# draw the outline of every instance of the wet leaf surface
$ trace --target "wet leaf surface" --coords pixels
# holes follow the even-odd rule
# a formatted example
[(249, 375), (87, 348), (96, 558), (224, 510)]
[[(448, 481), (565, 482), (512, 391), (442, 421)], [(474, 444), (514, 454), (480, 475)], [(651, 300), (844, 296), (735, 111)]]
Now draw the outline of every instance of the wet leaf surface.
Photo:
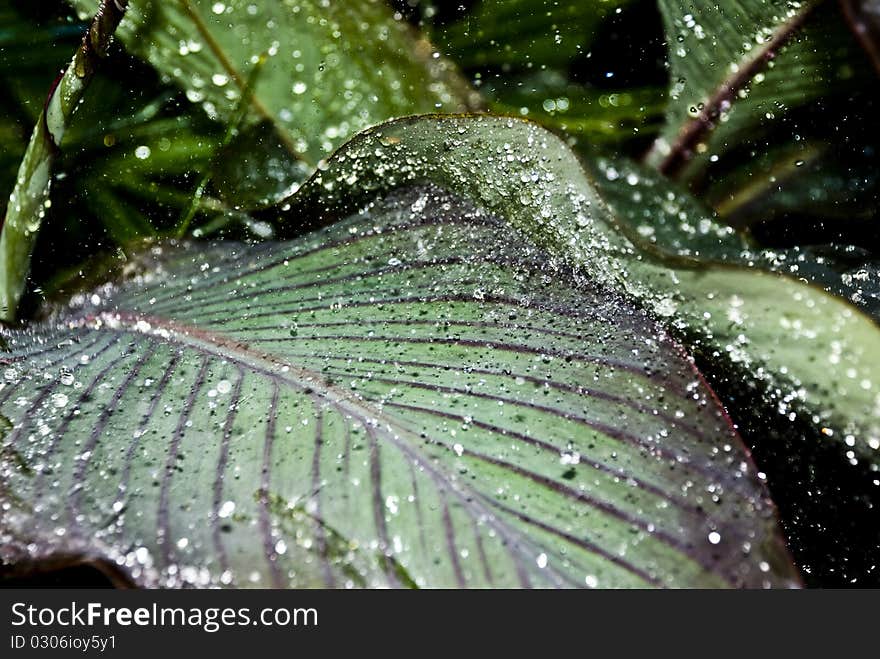
[(7, 336), (10, 346), (0, 409), (12, 422), (3, 445), (29, 468), (4, 460), (3, 491), (15, 491), (21, 502), (4, 501), (4, 558), (27, 562), (64, 550), (106, 557), (147, 585), (326, 586), (735, 586), (789, 585), (798, 581), (778, 534), (772, 506), (745, 450), (711, 391), (677, 346), (653, 320), (616, 294), (545, 266), (545, 255), (533, 245), (511, 237), (506, 224), (435, 188), (415, 187), (327, 230), (288, 243), (159, 251), (161, 264), (125, 286), (101, 289), (50, 323)]
[[(352, 135), (370, 125), (396, 116), (431, 111), (463, 111), (477, 101), (449, 61), (434, 57), (431, 45), (394, 17), (385, 3), (375, 0), (353, 3), (327, 3), (316, 0), (282, 0), (257, 4), (243, 0), (177, 0), (170, 2), (134, 0), (119, 33), (127, 48), (179, 83), (191, 101), (202, 105), (210, 116), (230, 119), (250, 69), (262, 55), (269, 55), (251, 103), (253, 120), (270, 122), (291, 154), (312, 167)], [(94, 12), (97, 0), (70, 0), (84, 15)]]
[[(0, 392), (0, 571), (10, 584), (373, 586), (747, 586), (876, 584), (877, 500), (880, 447), (880, 276), (877, 265), (876, 102), (871, 2), (613, 2), (405, 3), (368, 0), (360, 3), (138, 1), (121, 39), (137, 60), (117, 47), (65, 136), (54, 179), (24, 318), (45, 295), (60, 301), (20, 329), (4, 329)], [(0, 180), (11, 179), (61, 52), (68, 59), (81, 26), (65, 5), (0, 9)], [(414, 116), (358, 131), (394, 115), (482, 106), (539, 121), (557, 134), (522, 120), (487, 116)], [(481, 100), (417, 29), (426, 29), (481, 93)], [(666, 124), (642, 166), (619, 156), (640, 154), (660, 128), (664, 106)], [(116, 251), (75, 266), (103, 245)], [(95, 9), (92, 0), (70, 0), (82, 13)], [(168, 242), (189, 232), (202, 243)], [(665, 104), (666, 63), (673, 83)]]
[[(303, 225), (304, 213), (327, 220), (368, 203), (371, 196), (403, 184), (426, 180), (457, 192), (510, 223), (511, 228), (538, 244), (559, 263), (567, 264), (593, 281), (627, 292), (663, 319), (691, 345), (711, 345), (717, 358), (746, 366), (772, 399), (781, 398), (780, 414), (790, 414), (786, 400), (805, 407), (816, 423), (832, 430), (826, 436), (855, 458), (876, 466), (880, 447), (880, 386), (874, 374), (880, 371), (880, 332), (872, 318), (854, 306), (867, 298), (816, 262), (807, 254), (763, 254), (718, 221), (687, 193), (639, 167), (598, 160), (586, 170), (561, 139), (534, 124), (513, 119), (485, 116), (408, 118), (370, 129), (349, 143), (286, 204), (267, 214), (280, 213), (281, 232)], [(817, 285), (803, 282), (801, 272), (813, 269)]]

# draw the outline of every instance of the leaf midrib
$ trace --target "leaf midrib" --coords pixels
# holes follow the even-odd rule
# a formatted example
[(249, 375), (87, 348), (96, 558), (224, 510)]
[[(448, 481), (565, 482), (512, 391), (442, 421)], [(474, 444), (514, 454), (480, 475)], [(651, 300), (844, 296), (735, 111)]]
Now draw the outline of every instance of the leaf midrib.
[[(368, 434), (379, 433), (415, 465), (429, 475), (440, 490), (453, 493), (473, 520), (489, 524), (508, 544), (529, 563), (536, 553), (522, 546), (522, 534), (491, 511), (492, 507), (616, 564), (622, 569), (652, 585), (663, 585), (658, 578), (587, 540), (574, 536), (523, 513), (506, 507), (477, 491), (471, 491), (434, 466), (411, 445), (419, 435), (397, 417), (389, 417), (371, 403), (358, 398), (352, 393), (328, 383), (322, 373), (295, 365), (275, 355), (251, 348), (247, 343), (211, 331), (165, 319), (145, 316), (137, 313), (115, 311), (89, 316), (78, 321), (80, 327), (101, 327), (109, 330), (157, 338), (175, 344), (198, 350), (204, 354), (203, 369), (211, 356), (226, 360), (272, 380), (274, 390), (284, 384), (326, 401), (338, 412), (362, 424)], [(709, 573), (714, 573), (730, 585), (730, 577), (715, 571), (716, 566), (698, 553), (691, 552), (685, 543), (665, 533), (655, 533), (655, 539), (680, 553)], [(263, 481), (258, 492), (262, 514), (268, 514), (269, 483)], [(551, 569), (558, 586), (567, 581), (566, 575)], [(175, 464), (175, 451), (173, 445), (166, 466), (166, 471)], [(271, 528), (270, 519), (259, 522), (264, 529), (263, 539), (270, 537), (265, 531)], [(170, 560), (170, 547), (159, 542), (166, 561)], [(138, 322), (148, 322), (152, 326), (146, 331), (138, 328)], [(195, 387), (186, 400), (193, 399), (198, 392)], [(178, 429), (182, 428), (187, 414), (182, 414)], [(166, 481), (162, 488), (166, 499), (169, 485)], [(530, 472), (532, 480), (547, 478)], [(271, 435), (272, 414), (266, 437)], [(273, 548), (266, 544), (265, 551), (271, 555)], [(528, 541), (540, 549), (539, 541)], [(401, 436), (390, 430), (399, 427)], [(585, 501), (581, 492), (576, 499)], [(609, 514), (602, 506), (599, 511)], [(273, 580), (280, 579), (280, 575), (274, 575)]]
[[(440, 490), (453, 493), (471, 517), (492, 527), (528, 565), (536, 553), (524, 548), (522, 534), (505, 523), (484, 504), (479, 502), (480, 493), (471, 493), (434, 466), (394, 432), (390, 432), (391, 424), (400, 425), (396, 419), (389, 419), (385, 426), (370, 421), (383, 419), (385, 415), (366, 402), (339, 388), (324, 382), (320, 385), (321, 398), (329, 403), (336, 411), (361, 423), (367, 432), (378, 431), (397, 449), (434, 480)], [(323, 381), (321, 374), (289, 363), (273, 355), (252, 349), (243, 342), (195, 327), (164, 320), (152, 319), (156, 324), (153, 328), (168, 335), (156, 335), (161, 339), (199, 350), (205, 354), (236, 363), (270, 379), (276, 388), (279, 382), (310, 394), (318, 391), (316, 384)], [(154, 335), (134, 327), (144, 317), (122, 312), (105, 312), (79, 321), (82, 326), (99, 323), (113, 331), (150, 336)], [(636, 566), (627, 563), (627, 571), (653, 585), (661, 585), (659, 581)], [(576, 585), (554, 568), (547, 566), (547, 574), (552, 574), (557, 585)], [(260, 497), (268, 497), (265, 483), (261, 483)], [(403, 434), (417, 436), (404, 428)]]
[(661, 158), (660, 147), (662, 137), (658, 137), (643, 158), (647, 163), (661, 159), (656, 168), (663, 174), (674, 177), (682, 170), (688, 159), (688, 154), (706, 133), (711, 131), (724, 103), (733, 99), (739, 91), (749, 83), (775, 56), (778, 50), (787, 44), (803, 25), (810, 13), (825, 0), (805, 0), (800, 10), (793, 15), (789, 21), (784, 21), (777, 25), (771, 38), (738, 63), (736, 71), (721, 81), (697, 116), (689, 119), (680, 127), (675, 141), (670, 147), (669, 152)]
[[(248, 93), (246, 77), (233, 65), (231, 60), (223, 48), (215, 38), (202, 19), (192, 6), (188, 0), (177, 0), (183, 11), (193, 24), (199, 34), (204, 40), (224, 70), (234, 82), (242, 95)], [(285, 147), (295, 158), (304, 162), (311, 167), (316, 166), (305, 154), (298, 152), (294, 143), (287, 131), (283, 130), (279, 121), (258, 97), (255, 90), (251, 90), (250, 97), (250, 103), (259, 115), (270, 122), (274, 128), (275, 132), (282, 141)]]

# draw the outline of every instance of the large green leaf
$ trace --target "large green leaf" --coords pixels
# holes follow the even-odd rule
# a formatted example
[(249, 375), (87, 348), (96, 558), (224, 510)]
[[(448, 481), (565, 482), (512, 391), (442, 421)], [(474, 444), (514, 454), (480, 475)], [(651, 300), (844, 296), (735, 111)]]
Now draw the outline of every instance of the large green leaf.
[[(367, 132), (342, 149), (304, 192), (315, 196), (314, 211), (304, 216), (330, 217), (367, 203), (372, 195), (406, 182), (429, 180), (461, 192), (537, 241), (554, 257), (613, 287), (624, 289), (657, 314), (719, 378), (751, 390), (749, 412), (762, 420), (751, 424), (750, 442), (777, 463), (770, 489), (782, 492), (799, 556), (825, 584), (871, 578), (857, 567), (867, 563), (849, 553), (866, 533), (869, 542), (880, 541), (876, 529), (839, 523), (841, 506), (851, 511), (876, 507), (875, 479), (880, 445), (880, 336), (876, 324), (877, 305), (868, 273), (862, 266), (845, 272), (827, 266), (820, 257), (801, 251), (762, 253), (717, 221), (691, 195), (644, 169), (624, 162), (595, 161), (588, 176), (559, 139), (536, 126), (513, 120), (486, 117), (405, 119)], [(842, 540), (834, 551), (840, 562), (818, 561), (810, 554), (832, 527)], [(285, 225), (302, 226), (303, 209), (294, 202)], [(829, 482), (837, 495), (816, 502), (815, 491), (829, 492)], [(814, 521), (802, 518), (807, 501)]]
[[(190, 100), (203, 104), (209, 115), (229, 120), (244, 87), (248, 71), (263, 54), (269, 54), (254, 93), (252, 119), (271, 122), (288, 149), (311, 168), (354, 133), (370, 125), (395, 116), (430, 111), (462, 111), (477, 102), (449, 62), (435, 57), (430, 44), (393, 16), (385, 2), (378, 0), (327, 3), (316, 0), (275, 0), (256, 3), (251, 0), (170, 0), (134, 0), (118, 33), (128, 49), (148, 61), (184, 88)], [(84, 15), (94, 11), (97, 0), (70, 0)]]
[[(589, 274), (592, 279), (635, 296), (697, 345), (712, 345), (720, 358), (748, 366), (768, 394), (804, 408), (843, 451), (877, 468), (880, 436), (880, 333), (872, 320), (846, 300), (799, 280), (798, 264), (787, 274), (771, 274), (751, 265), (756, 260), (748, 250), (730, 258), (742, 241), (728, 229), (718, 226), (686, 192), (669, 187), (661, 178), (646, 176), (639, 168), (605, 167), (588, 174), (562, 140), (536, 125), (510, 118), (486, 117), (407, 118), (368, 130), (336, 153), (325, 171), (318, 172), (299, 198), (309, 197), (318, 217), (340, 216), (369, 201), (369, 196), (405, 183), (427, 180), (466, 196), (539, 244), (556, 259)], [(282, 211), (281, 228), (302, 226), (302, 206), (288, 204), (290, 211)], [(711, 262), (726, 261), (718, 270)]]
[(3, 441), (3, 558), (22, 570), (50, 559), (104, 561), (122, 568), (136, 583), (152, 585), (321, 586), (771, 586), (797, 582), (757, 470), (713, 394), (673, 340), (643, 312), (591, 280), (547, 267), (547, 255), (511, 232), (508, 224), (435, 187), (409, 187), (334, 227), (287, 243), (154, 250), (161, 260), (128, 285), (100, 289), (46, 324), (5, 336), (10, 348), (0, 400), (6, 431)]

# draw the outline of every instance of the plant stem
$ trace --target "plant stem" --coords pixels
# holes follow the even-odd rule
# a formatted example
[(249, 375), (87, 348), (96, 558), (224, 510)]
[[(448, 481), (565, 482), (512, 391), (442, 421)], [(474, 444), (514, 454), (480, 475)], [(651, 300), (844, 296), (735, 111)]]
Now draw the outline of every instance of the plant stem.
[(15, 321), (17, 308), (25, 289), (31, 258), (40, 226), (50, 204), (49, 196), (53, 166), (64, 134), (99, 64), (107, 55), (111, 39), (128, 6), (128, 0), (103, 0), (71, 62), (51, 89), (20, 166), (14, 188), (10, 196), (0, 236), (0, 321), (11, 322)]

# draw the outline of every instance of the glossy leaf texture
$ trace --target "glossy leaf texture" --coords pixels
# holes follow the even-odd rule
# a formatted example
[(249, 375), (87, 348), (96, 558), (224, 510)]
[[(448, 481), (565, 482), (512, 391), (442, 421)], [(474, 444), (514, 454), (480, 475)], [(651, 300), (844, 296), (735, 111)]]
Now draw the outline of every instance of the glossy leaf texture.
[(154, 249), (160, 261), (130, 283), (97, 291), (47, 324), (5, 336), (9, 345), (0, 400), (3, 423), (3, 559), (21, 566), (69, 555), (116, 564), (138, 584), (173, 586), (753, 586), (789, 586), (798, 580), (777, 530), (775, 511), (731, 422), (683, 351), (648, 315), (589, 279), (546, 267), (546, 255), (532, 244), (514, 237), (505, 223), (434, 187), (407, 187), (339, 225), (282, 244)]
[[(253, 121), (269, 121), (290, 153), (309, 170), (358, 130), (392, 117), (426, 111), (462, 111), (479, 102), (448, 61), (435, 57), (431, 45), (394, 17), (385, 2), (375, 0), (332, 4), (315, 0), (281, 0), (270, 2), (194, 0), (134, 0), (118, 33), (128, 49), (179, 83), (190, 100), (203, 105), (209, 115), (228, 121), (244, 88), (248, 72), (261, 56), (268, 55), (251, 103)], [(95, 0), (70, 0), (83, 14), (94, 11)]]
[(851, 263), (810, 249), (762, 249), (725, 226), (691, 195), (632, 163), (600, 159), (591, 164), (595, 182), (616, 219), (646, 257), (629, 261), (628, 289), (652, 305), (655, 311), (691, 338), (685, 339), (693, 350), (707, 353), (721, 370), (725, 362), (751, 372), (750, 380), (763, 390), (770, 411), (774, 408), (783, 418), (807, 417), (820, 433), (823, 442), (835, 442), (850, 464), (875, 472), (880, 466), (880, 390), (875, 374), (880, 368), (880, 307), (876, 304), (876, 267), (869, 258), (853, 254)]
[(303, 226), (303, 217), (329, 218), (351, 212), (377, 194), (403, 184), (428, 181), (467, 197), (543, 248), (558, 264), (567, 264), (602, 284), (629, 293), (668, 322), (691, 346), (710, 347), (718, 360), (728, 360), (752, 371), (754, 380), (783, 415), (791, 414), (794, 406), (817, 425), (832, 431), (823, 435), (853, 460), (877, 468), (880, 435), (880, 333), (873, 318), (852, 305), (867, 301), (853, 292), (839, 298), (839, 286), (823, 280), (821, 286), (804, 283), (801, 272), (815, 266), (808, 254), (786, 263), (787, 255), (759, 257), (741, 237), (719, 223), (693, 196), (640, 167), (598, 160), (587, 170), (561, 139), (533, 123), (503, 117), (439, 117), (406, 118), (369, 129), (340, 149), (294, 198), (266, 216), (276, 218), (281, 232)]
[[(879, 540), (874, 524), (844, 521), (871, 518), (854, 514), (876, 508), (880, 444), (880, 333), (877, 326), (876, 272), (856, 262), (844, 267), (811, 250), (761, 250), (720, 221), (687, 191), (646, 168), (618, 159), (586, 160), (587, 172), (561, 139), (528, 122), (485, 116), (409, 118), (371, 129), (350, 142), (288, 204), (264, 216), (283, 232), (301, 228), (305, 218), (333, 218), (369, 203), (372, 197), (400, 185), (427, 180), (466, 196), (542, 246), (557, 264), (566, 264), (615, 289), (625, 291), (654, 313), (701, 360), (731, 407), (755, 416), (748, 438), (750, 445), (777, 466), (768, 472), (771, 490), (785, 502), (784, 522), (798, 559), (822, 583), (840, 584), (872, 580), (870, 564), (856, 548)], [(824, 546), (834, 558), (817, 556), (815, 547)], [(818, 492), (835, 492), (835, 496), (815, 497)]]
[[(584, 163), (624, 231), (638, 244), (640, 250), (679, 269), (689, 265), (694, 269), (704, 270), (723, 265), (744, 267), (792, 276), (814, 285), (847, 301), (876, 322), (880, 320), (880, 306), (877, 299), (876, 265), (869, 251), (860, 247), (831, 245), (784, 248), (765, 248), (747, 235), (724, 223), (729, 217), (721, 217), (680, 185), (672, 183), (648, 167), (621, 158), (597, 157)], [(814, 205), (827, 200), (821, 193), (843, 192), (844, 184), (830, 185), (831, 175), (824, 180), (828, 187), (819, 192), (820, 183), (808, 171), (802, 186), (791, 180), (793, 188), (810, 186)], [(799, 190), (786, 190), (786, 181), (780, 176), (777, 201), (778, 207), (797, 195)], [(849, 192), (858, 199), (858, 188), (854, 185)]]

